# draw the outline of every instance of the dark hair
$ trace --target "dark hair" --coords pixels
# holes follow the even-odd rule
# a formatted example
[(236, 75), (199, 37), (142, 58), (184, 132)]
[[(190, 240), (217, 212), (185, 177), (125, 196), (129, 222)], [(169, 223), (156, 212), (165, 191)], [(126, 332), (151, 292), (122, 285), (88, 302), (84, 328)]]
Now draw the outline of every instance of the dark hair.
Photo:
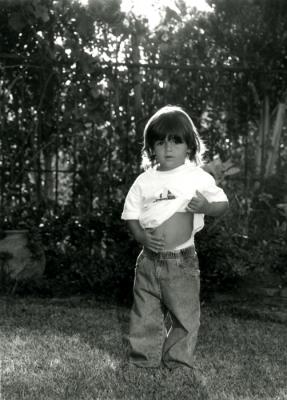
[(143, 137), (144, 135), (143, 159), (147, 157), (152, 164), (154, 163), (154, 158), (153, 151), (155, 142), (170, 136), (175, 137), (179, 137), (186, 143), (189, 150), (189, 159), (195, 161), (197, 165), (202, 164), (202, 157), (205, 151), (205, 146), (200, 137), (192, 120), (186, 112), (181, 107), (169, 105), (158, 110), (148, 121), (145, 127)]

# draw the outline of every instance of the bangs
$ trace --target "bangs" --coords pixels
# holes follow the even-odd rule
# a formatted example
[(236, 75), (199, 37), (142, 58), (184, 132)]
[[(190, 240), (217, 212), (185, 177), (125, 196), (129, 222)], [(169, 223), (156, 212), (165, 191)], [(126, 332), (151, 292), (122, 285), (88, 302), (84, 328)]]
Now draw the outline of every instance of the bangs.
[[(188, 132), (185, 128), (182, 123), (172, 116), (165, 116), (166, 117), (158, 121), (155, 125), (150, 127), (150, 138), (152, 142), (163, 140), (167, 137), (169, 137), (181, 142), (188, 142)], [(167, 117), (172, 117), (168, 119)]]

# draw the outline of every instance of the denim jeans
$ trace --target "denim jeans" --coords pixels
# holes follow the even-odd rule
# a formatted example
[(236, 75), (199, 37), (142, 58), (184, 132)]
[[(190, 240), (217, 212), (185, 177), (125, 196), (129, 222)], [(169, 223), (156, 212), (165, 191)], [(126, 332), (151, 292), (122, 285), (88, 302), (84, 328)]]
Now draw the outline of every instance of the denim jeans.
[[(200, 275), (197, 256), (193, 246), (179, 251), (167, 251), (159, 253), (155, 253), (148, 249), (144, 249), (139, 255), (136, 263), (134, 287), (134, 300), (130, 317), (129, 339), (131, 348), (130, 361), (140, 367), (157, 367), (162, 363), (170, 369), (180, 366), (192, 367), (194, 354), (200, 322)], [(166, 323), (167, 318), (169, 322), (169, 329)]]

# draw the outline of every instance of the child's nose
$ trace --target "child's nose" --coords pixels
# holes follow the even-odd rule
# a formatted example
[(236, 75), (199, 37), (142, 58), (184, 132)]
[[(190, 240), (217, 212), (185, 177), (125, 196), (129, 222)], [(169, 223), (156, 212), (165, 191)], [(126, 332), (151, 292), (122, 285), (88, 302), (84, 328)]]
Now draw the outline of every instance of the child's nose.
[(166, 138), (165, 143), (165, 147), (168, 151), (169, 150), (172, 148), (172, 141), (170, 139)]

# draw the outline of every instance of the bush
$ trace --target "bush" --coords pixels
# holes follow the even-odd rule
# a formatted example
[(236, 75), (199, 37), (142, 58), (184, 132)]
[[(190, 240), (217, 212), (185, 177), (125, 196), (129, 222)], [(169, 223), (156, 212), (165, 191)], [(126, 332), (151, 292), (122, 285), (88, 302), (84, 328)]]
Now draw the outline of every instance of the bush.
[[(124, 301), (128, 301), (131, 297), (133, 278), (133, 268), (136, 256), (139, 250), (127, 231), (124, 223), (120, 219), (120, 207), (108, 207), (99, 215), (95, 214), (78, 217), (73, 216), (69, 211), (60, 212), (56, 215), (52, 213), (42, 218), (40, 229), (46, 256), (46, 268), (43, 280), (33, 287), (33, 291), (42, 291), (48, 295), (56, 296), (89, 293), (120, 298)], [(32, 288), (27, 285), (21, 288), (22, 292), (30, 292)]]
[(250, 274), (258, 277), (258, 281), (265, 276), (272, 274), (281, 280), (282, 284), (287, 283), (287, 274), (286, 270), (287, 258), (287, 241), (286, 232), (280, 230), (273, 232), (268, 241), (259, 236), (248, 236), (232, 233), (230, 227), (223, 222), (222, 224), (214, 224), (213, 220), (207, 219), (206, 225), (204, 229), (196, 235), (196, 245), (200, 263), (203, 294), (207, 294), (211, 291), (228, 289), (236, 287), (240, 284), (243, 278)]
[(230, 234), (230, 229), (227, 229), (226, 224), (213, 224), (212, 219), (206, 219), (206, 224), (203, 230), (196, 235), (196, 244), (200, 265), (201, 273), (202, 291), (204, 295), (213, 290), (224, 289), (235, 285), (238, 279), (248, 274), (250, 267), (250, 259), (251, 255), (248, 246), (247, 240), (244, 236)]

